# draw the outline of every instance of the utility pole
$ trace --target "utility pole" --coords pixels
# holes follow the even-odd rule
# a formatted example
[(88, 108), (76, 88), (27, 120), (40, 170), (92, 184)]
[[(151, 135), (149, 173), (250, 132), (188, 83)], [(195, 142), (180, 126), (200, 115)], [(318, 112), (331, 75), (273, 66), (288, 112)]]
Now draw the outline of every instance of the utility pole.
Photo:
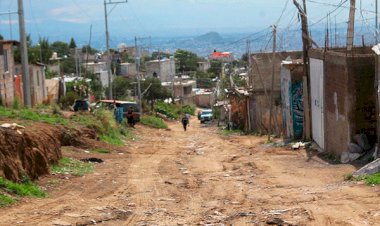
[(277, 29), (276, 25), (273, 25), (273, 43), (272, 62), (272, 73), (271, 88), (270, 105), (270, 112), (269, 123), (268, 134), (268, 138), (267, 140), (269, 143), (271, 135), (272, 131), (272, 126), (273, 108), (273, 95), (274, 85), (275, 69), (276, 51), (276, 35)]
[(108, 20), (108, 14), (111, 13), (112, 9), (109, 13), (108, 11), (107, 8), (107, 5), (115, 5), (128, 2), (127, 0), (123, 1), (117, 1), (117, 2), (110, 0), (104, 0), (104, 4), (105, 22), (105, 27), (106, 39), (107, 57), (106, 63), (107, 67), (108, 77), (109, 87), (109, 91), (108, 95), (109, 99), (113, 99), (112, 81), (111, 68), (111, 61), (109, 39)]
[(376, 45), (378, 42), (378, 31), (379, 33), (378, 26), (378, 0), (375, 0), (375, 13), (376, 11), (375, 16), (375, 24), (376, 22), (375, 27), (375, 31), (376, 31), (375, 35)]
[(29, 71), (28, 60), (27, 39), (26, 41), (25, 26), (24, 13), (23, 0), (18, 0), (18, 7), (19, 21), (20, 43), (22, 70), (22, 75), (24, 99), (24, 105), (27, 107), (31, 107), (31, 97), (30, 82)]
[(141, 86), (140, 69), (140, 54), (137, 43), (137, 38), (135, 35), (135, 61), (137, 72), (137, 77), (138, 93), (139, 107), (140, 115), (142, 112), (142, 103)]
[(347, 50), (348, 52), (352, 51), (354, 42), (354, 30), (355, 10), (356, 0), (350, 0), (350, 4), (349, 21), (347, 35)]
[(251, 40), (247, 40), (247, 51), (246, 55), (247, 53), (248, 67), (248, 88), (252, 86), (253, 87), (251, 76), (252, 76), (251, 73), (252, 69), (251, 71), (252, 64), (251, 53)]
[(311, 107), (310, 103), (310, 92), (309, 59), (308, 52), (311, 47), (311, 40), (309, 36), (308, 25), (307, 15), (306, 0), (303, 0), (303, 7), (296, 1), (298, 0), (293, 0), (294, 5), (295, 5), (299, 12), (300, 18), (301, 16), (302, 30), (303, 53), (303, 65), (304, 77), (303, 75), (304, 91), (303, 93), (304, 95), (304, 139), (308, 140), (311, 139), (311, 115), (310, 111)]

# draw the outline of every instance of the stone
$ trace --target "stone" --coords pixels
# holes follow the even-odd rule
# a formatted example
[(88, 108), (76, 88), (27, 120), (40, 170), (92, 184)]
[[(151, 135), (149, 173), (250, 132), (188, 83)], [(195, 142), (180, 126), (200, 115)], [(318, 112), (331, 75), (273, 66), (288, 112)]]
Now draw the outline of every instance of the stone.
[(368, 175), (374, 174), (380, 172), (380, 158), (379, 158), (374, 161), (370, 163), (369, 163), (353, 173), (353, 176), (357, 176)]
[(280, 218), (274, 218), (267, 220), (266, 224), (267, 223), (269, 225), (283, 225), (285, 223), (284, 220), (283, 220)]
[(354, 135), (354, 137), (353, 137), (355, 141), (362, 149), (366, 151), (370, 149), (372, 147), (369, 144), (367, 137), (365, 134), (356, 134), (358, 135)]
[(347, 151), (351, 153), (363, 153), (364, 151), (364, 149), (360, 146), (357, 144), (353, 143), (349, 143), (347, 147)]
[(344, 163), (348, 163), (353, 161), (359, 158), (362, 154), (360, 153), (351, 153), (347, 151), (341, 154), (341, 162)]
[(56, 220), (52, 222), (52, 225), (63, 226), (71, 226), (72, 224), (71, 223), (60, 220)]

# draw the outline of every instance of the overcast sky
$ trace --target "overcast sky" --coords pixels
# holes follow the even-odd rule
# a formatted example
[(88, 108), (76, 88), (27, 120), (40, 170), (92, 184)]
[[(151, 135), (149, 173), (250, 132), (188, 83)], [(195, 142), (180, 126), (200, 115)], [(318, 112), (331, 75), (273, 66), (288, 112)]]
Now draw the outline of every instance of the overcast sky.
[[(279, 29), (285, 29), (299, 24), (296, 14), (296, 9), (291, 0), (130, 0), (125, 4), (118, 4), (109, 15), (109, 20), (111, 37), (115, 35), (122, 35), (130, 37), (147, 35), (158, 36), (189, 35), (198, 35), (210, 31), (216, 31), (222, 33), (245, 32), (253, 32), (276, 23), (284, 10), (283, 15), (279, 23)], [(27, 31), (34, 37), (47, 37), (51, 40), (65, 40), (73, 35), (87, 37), (92, 24), (94, 37), (100, 37), (104, 32), (104, 9), (103, 0), (24, 0), (27, 26)], [(332, 20), (342, 24), (347, 21), (349, 1), (337, 10), (333, 11), (340, 2), (346, 0), (308, 0), (309, 23), (324, 26), (326, 19), (319, 21), (332, 11)], [(375, 15), (375, 0), (357, 0), (357, 10), (356, 18), (360, 24), (365, 26), (369, 29), (373, 28)], [(8, 15), (1, 15), (0, 20), (0, 33), (7, 38), (10, 38), (10, 30), (12, 30), (14, 40), (18, 35), (17, 15), (12, 15), (10, 24)], [(17, 11), (17, 0), (0, 0), (0, 12)], [(111, 0), (115, 2), (123, 0)], [(109, 5), (109, 11), (113, 6)]]

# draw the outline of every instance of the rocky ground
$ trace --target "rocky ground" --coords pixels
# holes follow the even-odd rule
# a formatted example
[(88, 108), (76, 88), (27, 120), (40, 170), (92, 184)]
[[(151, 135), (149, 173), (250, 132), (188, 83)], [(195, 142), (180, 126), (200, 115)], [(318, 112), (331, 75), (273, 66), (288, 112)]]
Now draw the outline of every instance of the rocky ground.
[(91, 157), (101, 158), (104, 162), (96, 165), (95, 172), (81, 177), (66, 175), (51, 175), (42, 177), (37, 182), (48, 191), (50, 197), (40, 199), (28, 198), (0, 211), (0, 225), (155, 225), (349, 225), (380, 225), (380, 186), (367, 186), (360, 182), (344, 182), (344, 175), (354, 172), (355, 168), (350, 165), (338, 165), (330, 164), (303, 150), (295, 151), (263, 145), (264, 137), (229, 135), (221, 135), (218, 129), (210, 125), (201, 125), (193, 118), (188, 131), (184, 132), (178, 122), (169, 123), (170, 130), (152, 129), (138, 125), (136, 131), (137, 139), (108, 154), (91, 154), (80, 148), (68, 147), (63, 148), (63, 155), (80, 159)]

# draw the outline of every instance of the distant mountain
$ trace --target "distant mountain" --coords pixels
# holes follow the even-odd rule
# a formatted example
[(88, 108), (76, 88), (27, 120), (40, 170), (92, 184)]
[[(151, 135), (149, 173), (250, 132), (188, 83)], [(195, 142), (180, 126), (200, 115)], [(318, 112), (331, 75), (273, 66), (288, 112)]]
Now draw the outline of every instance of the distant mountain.
[(208, 33), (207, 33), (203, 35), (196, 37), (195, 40), (199, 42), (210, 43), (219, 43), (224, 41), (222, 37), (221, 37), (219, 33), (215, 32), (210, 32)]

